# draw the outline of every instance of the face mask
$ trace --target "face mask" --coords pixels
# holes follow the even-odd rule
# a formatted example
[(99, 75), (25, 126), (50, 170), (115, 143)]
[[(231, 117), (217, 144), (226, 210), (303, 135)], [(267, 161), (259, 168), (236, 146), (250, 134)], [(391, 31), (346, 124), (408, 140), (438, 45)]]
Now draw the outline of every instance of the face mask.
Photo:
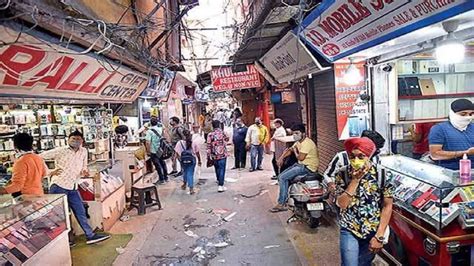
[(355, 159), (351, 159), (350, 162), (351, 166), (356, 170), (362, 169), (366, 164), (366, 160), (357, 158), (353, 158)]
[(81, 145), (81, 141), (76, 140), (73, 140), (69, 141), (69, 146), (73, 148), (79, 148)]
[(299, 141), (302, 140), (302, 134), (293, 134), (293, 138), (295, 141)]
[(261, 121), (256, 121), (255, 124), (257, 125), (261, 125)]
[(462, 116), (455, 113), (454, 111), (450, 110), (449, 117), (451, 124), (457, 129), (463, 131), (465, 131), (467, 127), (472, 121), (472, 116)]

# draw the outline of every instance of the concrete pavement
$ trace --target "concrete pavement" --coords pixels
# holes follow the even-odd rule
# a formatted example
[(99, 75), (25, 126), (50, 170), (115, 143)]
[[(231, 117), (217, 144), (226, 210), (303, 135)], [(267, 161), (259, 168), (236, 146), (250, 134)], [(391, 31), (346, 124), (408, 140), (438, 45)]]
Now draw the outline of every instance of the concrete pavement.
[(191, 195), (180, 189), (181, 180), (176, 179), (158, 188), (163, 205), (163, 210), (149, 209), (145, 216), (137, 216), (135, 210), (130, 212), (131, 220), (124, 222), (117, 222), (111, 233), (133, 233), (134, 237), (125, 249), (124, 253), (117, 258), (114, 265), (339, 265), (338, 238), (338, 228), (332, 223), (324, 221), (318, 229), (309, 229), (305, 224), (295, 223), (287, 224), (286, 220), (291, 215), (290, 211), (277, 214), (267, 212), (275, 203), (279, 187), (271, 181), (271, 157), (266, 156), (264, 166), (267, 171), (250, 172), (246, 170), (229, 170), (233, 165), (233, 157), (228, 158), (226, 177), (228, 190), (223, 193), (217, 193), (217, 186), (213, 168), (201, 168), (201, 174), (196, 177), (198, 193)]

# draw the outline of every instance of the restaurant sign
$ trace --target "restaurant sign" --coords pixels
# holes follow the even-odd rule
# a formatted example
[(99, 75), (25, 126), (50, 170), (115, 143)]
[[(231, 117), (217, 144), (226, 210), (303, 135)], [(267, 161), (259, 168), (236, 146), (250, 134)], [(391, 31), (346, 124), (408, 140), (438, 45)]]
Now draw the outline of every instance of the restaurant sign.
[(37, 97), (61, 99), (68, 99), (111, 102), (133, 102), (147, 86), (147, 76), (128, 68), (92, 55), (80, 54), (74, 50), (50, 43), (23, 32), (20, 36), (17, 31), (5, 26), (0, 26), (0, 34), (2, 41), (9, 44), (0, 47), (0, 96), (12, 96)]
[(214, 92), (228, 91), (244, 89), (249, 88), (258, 88), (262, 86), (262, 81), (259, 73), (253, 64), (249, 65), (246, 65), (246, 70), (241, 72), (234, 72), (232, 66), (213, 66), (212, 68), (211, 75), (213, 87)]
[(302, 24), (302, 30), (294, 29), (300, 32), (300, 38), (307, 44), (331, 62), (377, 45), (413, 31), (439, 22), (472, 9), (474, 9), (474, 1), (470, 0), (366, 0), (359, 1), (351, 0), (339, 1), (331, 0), (325, 1), (306, 17)]

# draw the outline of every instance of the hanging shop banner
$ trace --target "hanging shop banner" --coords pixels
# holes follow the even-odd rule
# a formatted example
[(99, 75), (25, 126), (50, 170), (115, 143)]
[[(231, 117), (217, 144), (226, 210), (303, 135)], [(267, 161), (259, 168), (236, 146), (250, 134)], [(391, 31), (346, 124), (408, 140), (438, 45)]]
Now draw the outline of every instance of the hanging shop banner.
[(128, 68), (106, 60), (105, 58), (79, 54), (77, 51), (56, 45), (35, 37), (24, 32), (20, 34), (15, 29), (0, 25), (0, 35), (2, 42), (8, 44), (0, 46), (0, 95), (7, 96), (43, 97), (48, 98), (114, 102), (133, 102), (147, 86), (147, 76), (143, 75)]
[(158, 102), (162, 102), (167, 101), (176, 73), (176, 72), (171, 71), (164, 69), (160, 74), (152, 77), (149, 82), (147, 87), (140, 96), (147, 97), (156, 98)]
[(232, 66), (213, 66), (211, 71), (211, 75), (213, 87), (214, 92), (228, 91), (244, 89), (249, 88), (258, 88), (262, 86), (262, 81), (258, 72), (254, 65), (246, 65), (246, 71), (238, 72), (233, 72)]
[(336, 118), (337, 117), (338, 136), (341, 141), (353, 137), (359, 137), (363, 130), (368, 129), (369, 121), (369, 109), (368, 102), (363, 100), (361, 96), (367, 93), (365, 81), (365, 68), (363, 63), (354, 64), (353, 66), (358, 70), (361, 78), (358, 83), (349, 85), (344, 81), (348, 79), (345, 76), (350, 63), (339, 63), (334, 65), (335, 77)]
[(418, 29), (437, 23), (446, 19), (465, 12), (474, 8), (474, 1), (470, 0), (396, 0), (366, 0), (362, 1), (344, 0), (329, 0), (325, 1), (306, 17), (302, 24), (302, 30), (294, 29), (295, 32), (299, 31), (300, 37), (303, 41), (314, 49), (331, 62), (382, 43)]
[(275, 45), (261, 58), (259, 60), (266, 69), (275, 79), (279, 83), (285, 83), (304, 77), (310, 74), (318, 72), (324, 69), (301, 42), (292, 32), (289, 32)]

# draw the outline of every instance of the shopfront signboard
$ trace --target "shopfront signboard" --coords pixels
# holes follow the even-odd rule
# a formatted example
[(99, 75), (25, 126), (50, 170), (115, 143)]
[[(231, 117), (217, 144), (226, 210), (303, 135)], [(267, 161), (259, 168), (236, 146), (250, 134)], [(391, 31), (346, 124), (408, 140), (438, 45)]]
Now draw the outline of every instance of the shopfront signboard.
[(377, 45), (416, 30), (439, 22), (470, 10), (474, 9), (474, 1), (470, 0), (373, 0), (356, 1), (352, 0), (327, 0), (313, 10), (304, 20), (300, 29), (295, 29), (294, 32), (298, 32), (301, 39), (307, 44), (331, 62)]
[(251, 88), (258, 88), (262, 86), (262, 81), (259, 73), (253, 64), (248, 64), (250, 65), (246, 65), (246, 70), (239, 72), (234, 72), (232, 66), (213, 66), (212, 68), (211, 75), (213, 87), (213, 91), (216, 92), (228, 91), (244, 89)]
[(358, 63), (353, 65), (358, 70), (361, 77), (360, 81), (356, 84), (347, 84), (345, 80), (345, 75), (350, 64), (348, 63), (334, 63), (335, 79), (336, 116), (337, 120), (338, 136), (341, 141), (353, 137), (359, 137), (362, 132), (368, 128), (370, 116), (369, 115), (369, 107), (368, 102), (363, 100), (361, 96), (367, 93), (365, 78), (365, 67), (363, 63)]
[(259, 60), (265, 68), (274, 78), (279, 83), (285, 83), (305, 77), (309, 74), (312, 74), (320, 71), (324, 69), (295, 35), (294, 33), (290, 31), (261, 58)]
[(133, 102), (147, 86), (148, 80), (147, 76), (99, 56), (95, 56), (87, 54), (81, 54), (76, 50), (53, 44), (24, 32), (21, 34), (12, 28), (0, 25), (0, 36), (3, 42), (8, 44), (0, 47), (0, 96), (11, 96), (47, 98), (71, 100), (82, 100), (90, 102)]
[(167, 101), (173, 84), (174, 79), (177, 73), (166, 69), (164, 69), (161, 73), (150, 78), (148, 85), (144, 91), (142, 92), (141, 97), (145, 97), (154, 98), (159, 102), (163, 102)]

